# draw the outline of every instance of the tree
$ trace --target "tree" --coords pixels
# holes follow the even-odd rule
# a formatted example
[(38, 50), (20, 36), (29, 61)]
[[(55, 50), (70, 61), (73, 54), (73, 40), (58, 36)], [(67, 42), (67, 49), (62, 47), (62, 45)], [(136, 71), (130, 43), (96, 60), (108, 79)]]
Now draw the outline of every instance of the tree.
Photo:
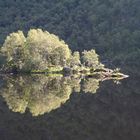
[(72, 54), (74, 55), (71, 55), (70, 62), (70, 66), (72, 67), (81, 65), (80, 59), (80, 55), (78, 51), (76, 51)]
[(86, 51), (82, 52), (82, 56), (81, 59), (83, 64), (88, 67), (92, 67), (93, 68), (98, 66), (99, 64), (99, 58), (97, 57), (100, 57), (96, 54), (95, 50), (91, 49), (93, 50), (88, 51), (84, 50)]
[(25, 45), (26, 39), (22, 31), (19, 31), (15, 33), (12, 33), (8, 36), (7, 37), (1, 49), (2, 54), (6, 56), (7, 57), (7, 61), (6, 59), (8, 65), (7, 66), (11, 67), (11, 66), (13, 67), (14, 66), (18, 68), (18, 69), (22, 69), (25, 64), (25, 59), (28, 57), (25, 57), (26, 53), (25, 55), (26, 50)]
[(42, 31), (41, 29), (31, 29), (28, 33), (27, 38), (25, 38), (23, 32), (21, 31), (19, 31), (15, 33), (10, 34), (6, 39), (1, 51), (6, 57), (7, 55), (7, 60), (6, 67), (16, 67), (19, 71), (22, 70), (44, 70), (48, 67), (52, 65), (57, 65), (62, 66), (69, 60), (71, 56), (71, 52), (68, 46), (64, 41), (59, 39), (57, 36), (46, 31)]

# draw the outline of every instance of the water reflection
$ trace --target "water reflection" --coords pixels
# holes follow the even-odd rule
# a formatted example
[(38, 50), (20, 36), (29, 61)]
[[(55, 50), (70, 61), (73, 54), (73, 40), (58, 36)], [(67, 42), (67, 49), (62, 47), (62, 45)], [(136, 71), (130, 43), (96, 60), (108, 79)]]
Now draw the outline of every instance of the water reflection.
[(33, 75), (31, 76), (15, 76), (17, 77), (9, 76), (5, 76), (4, 79), (5, 83), (1, 89), (1, 95), (4, 99), (8, 105), (9, 109), (15, 112), (25, 113), (27, 109), (30, 111), (33, 116), (36, 116), (41, 115), (45, 113), (49, 113), (49, 112), (58, 108), (63, 104), (69, 99), (72, 92), (96, 93), (96, 92), (99, 87), (99, 83), (102, 79), (89, 78), (83, 77), (85, 78), (79, 77), (66, 77), (58, 76), (54, 77), (42, 75)]
[[(94, 81), (93, 78), (84, 78), (82, 81), (81, 77), (48, 77), (32, 76), (28, 77), (23, 76), (19, 77), (9, 77), (5, 78), (5, 83), (3, 86), (2, 91), (8, 91), (8, 88), (6, 89), (8, 82), (13, 84), (14, 87), (16, 85), (14, 84), (31, 87), (30, 94), (25, 98), (29, 100), (26, 108), (27, 112), (21, 115), (20, 113), (15, 113), (8, 109), (5, 103), (7, 102), (5, 98), (0, 97), (0, 139), (5, 140), (57, 140), (97, 140), (134, 140), (139, 140), (140, 136), (139, 130), (140, 130), (140, 93), (139, 81), (140, 77), (132, 77), (121, 81), (123, 84), (119, 85), (114, 84), (111, 80), (103, 82), (99, 80), (99, 84), (100, 88), (97, 90), (96, 94), (86, 93), (84, 83), (88, 82), (88, 80)], [(40, 116), (36, 117), (32, 117), (29, 109), (28, 104), (30, 104), (32, 99), (39, 99), (43, 95), (42, 91), (36, 90), (38, 84), (44, 85), (44, 94), (48, 94), (48, 90), (53, 94), (57, 97), (65, 97), (51, 92), (58, 90), (50, 90), (53, 89), (57, 89), (58, 85), (54, 84), (60, 81), (65, 85), (69, 86), (73, 92), (70, 95), (66, 102), (59, 105), (62, 107), (55, 108), (50, 112)], [(23, 93), (23, 88), (19, 88), (15, 87), (19, 90), (18, 97), (21, 97), (21, 90)], [(7, 95), (8, 97), (8, 92), (2, 92), (1, 95)], [(32, 97), (39, 92), (41, 95), (37, 97)], [(59, 86), (63, 86), (63, 85), (59, 83)], [(33, 91), (33, 84), (35, 89)], [(76, 93), (79, 91), (80, 89), (80, 93)], [(24, 82), (19, 83), (23, 80)], [(43, 85), (40, 89), (42, 90)], [(48, 88), (45, 89), (46, 85)], [(57, 88), (52, 88), (52, 86), (55, 87)]]

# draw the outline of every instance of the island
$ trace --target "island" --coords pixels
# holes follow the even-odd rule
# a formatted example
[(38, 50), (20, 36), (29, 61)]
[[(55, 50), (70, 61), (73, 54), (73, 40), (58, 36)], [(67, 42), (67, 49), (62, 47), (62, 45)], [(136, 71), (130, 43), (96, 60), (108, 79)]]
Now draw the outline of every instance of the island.
[(41, 29), (30, 29), (27, 34), (27, 36), (26, 37), (22, 31), (18, 31), (14, 33), (12, 33), (6, 38), (4, 43), (0, 51), (0, 56), (3, 60), (3, 63), (1, 67), (0, 72), (2, 74), (43, 74), (41, 73), (50, 74), (58, 74), (69, 75), (73, 74), (91, 76), (97, 76), (101, 77), (105, 79), (116, 78), (120, 79), (128, 77), (128, 75), (122, 74), (118, 68), (114, 70), (105, 67), (99, 60), (99, 56), (95, 51), (94, 49), (90, 50), (85, 50), (82, 52), (77, 52), (79, 51), (72, 52), (67, 44), (57, 36)]

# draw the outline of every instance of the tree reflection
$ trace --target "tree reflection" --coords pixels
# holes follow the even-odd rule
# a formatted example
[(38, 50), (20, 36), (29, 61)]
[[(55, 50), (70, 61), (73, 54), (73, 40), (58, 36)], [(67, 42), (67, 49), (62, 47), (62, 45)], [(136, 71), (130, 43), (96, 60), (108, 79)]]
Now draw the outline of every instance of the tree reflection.
[(83, 88), (82, 88), (85, 93), (89, 93), (88, 92), (95, 94), (93, 93), (97, 93), (96, 92), (99, 87), (99, 79), (89, 78), (87, 79), (85, 79), (83, 83)]
[[(1, 89), (1, 94), (2, 96), (5, 100), (10, 110), (14, 112), (16, 112), (25, 113), (27, 109), (30, 111), (33, 116), (37, 116), (42, 115), (58, 108), (63, 104), (69, 99), (72, 92), (78, 92), (82, 91), (87, 92), (96, 93), (96, 91), (99, 87), (99, 83), (100, 79), (92, 79), (94, 78), (87, 79), (87, 78), (81, 82), (81, 77), (66, 77), (58, 76), (54, 77), (42, 75), (34, 75), (30, 76), (24, 76), (10, 77), (8, 76), (4, 78), (5, 82), (4, 86)], [(82, 82), (82, 87), (81, 85)]]

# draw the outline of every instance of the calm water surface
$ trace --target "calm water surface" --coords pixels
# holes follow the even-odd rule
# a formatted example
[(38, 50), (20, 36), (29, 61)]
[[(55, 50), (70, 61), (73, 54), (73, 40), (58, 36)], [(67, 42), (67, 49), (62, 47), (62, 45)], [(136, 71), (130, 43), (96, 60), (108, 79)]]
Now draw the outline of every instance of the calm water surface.
[(0, 82), (0, 140), (140, 140), (140, 77), (131, 75), (131, 77), (120, 81), (121, 83), (112, 80), (102, 81), (100, 79), (90, 78), (81, 79), (80, 77), (59, 77), (61, 76), (53, 77), (49, 77), (42, 75), (36, 75), (32, 76), (7, 76), (1, 77)]

